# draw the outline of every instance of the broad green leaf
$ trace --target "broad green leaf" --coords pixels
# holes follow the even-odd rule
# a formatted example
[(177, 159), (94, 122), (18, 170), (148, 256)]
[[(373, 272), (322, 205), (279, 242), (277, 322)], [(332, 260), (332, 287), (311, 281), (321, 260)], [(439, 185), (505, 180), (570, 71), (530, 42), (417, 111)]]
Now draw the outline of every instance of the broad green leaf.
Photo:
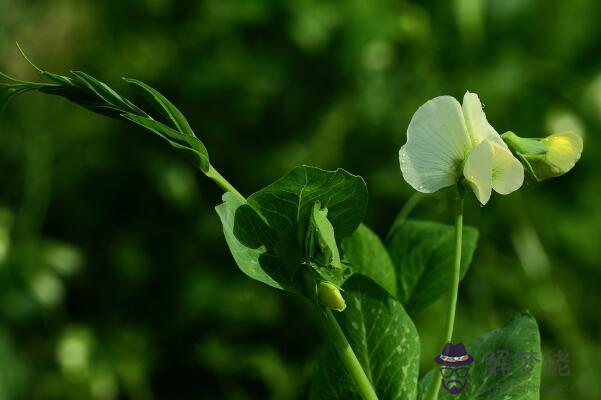
[(186, 135), (171, 128), (160, 122), (153, 119), (132, 114), (123, 114), (123, 117), (133, 122), (138, 125), (143, 127), (164, 139), (174, 147), (178, 149), (183, 150), (187, 153), (193, 155), (195, 164), (206, 174), (209, 170), (210, 165), (208, 157), (208, 153), (201, 141), (194, 136)]
[(137, 90), (149, 104), (159, 112), (164, 117), (173, 124), (175, 128), (186, 135), (195, 136), (193, 131), (187, 120), (177, 107), (174, 106), (168, 99), (155, 89), (148, 85), (136, 79), (124, 78), (124, 80)]
[[(540, 337), (536, 321), (533, 316), (528, 313), (520, 313), (501, 328), (488, 333), (480, 337), (471, 345), (465, 347), (474, 360), (470, 367), (467, 386), (459, 394), (451, 395), (442, 387), (439, 393), (439, 399), (468, 400), (538, 400), (540, 395), (538, 389), (540, 384), (542, 357), (540, 345)], [(418, 400), (423, 400), (433, 379), (440, 379), (440, 372), (435, 368), (420, 380)]]
[[(391, 233), (387, 245), (397, 273), (398, 289), (398, 297), (410, 314), (414, 314), (434, 302), (442, 295), (447, 293), (452, 280), (455, 242), (453, 226), (432, 222), (409, 220), (401, 224)], [(477, 244), (478, 233), (476, 229), (472, 227), (464, 226), (461, 263), (461, 279), (466, 274)]]
[(389, 292), (393, 296), (397, 296), (397, 281), (395, 269), (387, 250), (378, 236), (362, 223), (355, 232), (349, 237), (342, 241), (342, 246), (344, 257), (344, 261), (349, 264), (353, 272), (367, 276), (373, 280)]
[(231, 253), (236, 263), (242, 272), (251, 278), (257, 280), (275, 288), (282, 289), (286, 289), (285, 285), (278, 283), (283, 280), (277, 275), (277, 271), (273, 271), (269, 270), (269, 263), (262, 259), (266, 252), (266, 248), (251, 248), (240, 243), (234, 234), (234, 221), (238, 208), (244, 204), (244, 201), (230, 191), (223, 195), (223, 203), (216, 207), (216, 211), (222, 223), (225, 238)]
[[(314, 167), (302, 166), (294, 169), (285, 176), (249, 197), (246, 204), (239, 207), (236, 213), (234, 232), (240, 243), (255, 249), (262, 246), (266, 248), (265, 259), (269, 261), (270, 267), (276, 269), (283, 275), (285, 284), (289, 286), (295, 281), (298, 268), (303, 264), (313, 265), (313, 254), (306, 254), (306, 245), (307, 235), (311, 226), (312, 213), (317, 202), (322, 209), (327, 209), (327, 220), (333, 229), (336, 243), (348, 236), (357, 228), (365, 214), (367, 203), (367, 189), (362, 178), (340, 169), (336, 171), (326, 171)], [(323, 219), (320, 224), (325, 225)]]
[[(417, 385), (420, 344), (416, 328), (401, 304), (383, 289), (368, 278), (360, 275), (353, 275), (343, 286), (343, 292), (347, 305), (346, 310), (335, 315), (375, 390), (381, 400), (414, 399), (417, 393)], [(311, 386), (310, 400), (345, 400), (362, 399), (355, 390), (355, 386), (331, 344), (327, 344), (325, 351)]]
[(316, 201), (321, 202), (321, 207), (328, 209), (328, 219), (334, 228), (337, 242), (350, 235), (359, 225), (365, 214), (368, 195), (365, 183), (361, 177), (353, 175), (342, 169), (334, 171), (327, 171), (319, 168), (307, 166), (301, 166), (295, 168), (286, 175), (267, 187), (255, 193), (248, 198), (248, 204), (260, 214), (264, 216), (274, 230), (278, 232), (290, 232), (291, 227), (300, 240), (304, 240), (308, 222), (308, 218)]

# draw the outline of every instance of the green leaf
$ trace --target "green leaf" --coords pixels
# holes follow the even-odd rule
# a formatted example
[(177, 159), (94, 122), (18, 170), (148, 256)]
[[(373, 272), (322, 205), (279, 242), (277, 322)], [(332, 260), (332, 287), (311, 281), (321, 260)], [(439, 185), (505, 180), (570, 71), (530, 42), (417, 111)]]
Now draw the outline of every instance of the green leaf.
[[(367, 188), (362, 178), (351, 174), (343, 170), (327, 171), (314, 167), (302, 166), (294, 169), (285, 176), (249, 197), (246, 204), (237, 209), (234, 230), (237, 239), (243, 244), (251, 248), (266, 247), (270, 268), (276, 268), (284, 278), (283, 285), (292, 286), (296, 280), (296, 273), (302, 264), (312, 265), (315, 260), (311, 258), (314, 254), (307, 254), (306, 242), (311, 223), (315, 203), (319, 203), (322, 209), (327, 208), (327, 220), (333, 229), (336, 243), (348, 236), (357, 228), (365, 214), (367, 203)], [(319, 224), (324, 225), (323, 219)]]
[[(264, 283), (270, 286), (280, 289), (286, 289), (288, 288), (278, 282), (284, 280), (277, 275), (277, 271), (273, 271), (269, 270), (269, 262), (262, 261), (262, 256), (265, 256), (266, 250), (264, 247), (252, 248), (245, 245), (241, 244), (234, 234), (234, 221), (238, 208), (246, 203), (240, 197), (230, 192), (226, 192), (222, 197), (223, 203), (216, 207), (216, 211), (222, 223), (224, 234), (227, 244), (234, 259), (241, 271), (251, 278)], [(292, 290), (292, 288), (287, 289)]]
[(208, 153), (203, 143), (194, 134), (188, 122), (181, 112), (167, 99), (156, 90), (140, 81), (132, 79), (124, 79), (143, 95), (145, 99), (165, 117), (168, 123), (172, 123), (175, 129), (155, 120), (143, 110), (103, 82), (84, 72), (78, 71), (72, 71), (73, 77), (68, 77), (51, 73), (43, 70), (28, 59), (24, 52), (19, 48), (23, 56), (36, 70), (55, 83), (37, 83), (20, 80), (1, 73), (0, 77), (7, 79), (9, 83), (0, 82), (0, 106), (5, 106), (15, 97), (30, 91), (37, 91), (63, 97), (94, 112), (114, 118), (125, 119), (135, 123), (158, 135), (167, 141), (174, 147), (191, 157), (196, 166), (211, 178), (215, 179), (215, 172), (211, 176), (211, 172)]
[(208, 173), (210, 165), (208, 157), (208, 153), (203, 143), (196, 137), (183, 134), (171, 128), (160, 122), (148, 117), (144, 117), (133, 114), (123, 114), (123, 117), (148, 130), (156, 134), (165, 140), (174, 147), (183, 151), (193, 156), (194, 162), (204, 173)]
[(292, 231), (297, 235), (298, 240), (304, 240), (310, 215), (317, 200), (321, 203), (321, 207), (328, 209), (328, 219), (334, 228), (337, 242), (353, 233), (365, 215), (368, 197), (367, 188), (363, 179), (359, 176), (353, 175), (342, 169), (334, 171), (328, 171), (315, 167), (301, 166), (295, 168), (286, 175), (270, 185), (248, 197), (248, 204), (267, 220), (271, 228), (277, 232), (288, 233)]
[[(360, 275), (353, 275), (343, 286), (347, 307), (343, 313), (335, 313), (338, 321), (379, 398), (383, 400), (412, 399), (416, 397), (420, 345), (416, 328), (401, 304), (393, 297), (371, 280)], [(333, 399), (344, 400), (361, 399), (332, 345), (328, 343), (312, 383), (310, 394), (310, 400), (326, 400)]]
[[(432, 222), (408, 220), (401, 224), (391, 233), (387, 245), (397, 273), (398, 287), (398, 297), (410, 314), (418, 312), (434, 302), (442, 295), (448, 292), (451, 285), (455, 243), (453, 226)], [(464, 226), (463, 231), (461, 266), (461, 278), (463, 278), (468, 269), (477, 244), (478, 232), (474, 227)]]
[(349, 264), (353, 272), (367, 276), (384, 288), (393, 296), (397, 296), (397, 279), (394, 265), (384, 245), (378, 236), (362, 223), (357, 230), (349, 237), (342, 241), (342, 246), (344, 257), (344, 261)]
[(31, 61), (19, 47), (21, 53), (28, 63), (44, 76), (55, 82), (51, 84), (22, 81), (1, 73), (0, 76), (15, 83), (9, 84), (0, 83), (0, 92), (5, 91), (7, 93), (0, 93), (0, 99), (4, 106), (14, 97), (32, 90), (63, 97), (94, 112), (114, 118), (121, 118), (123, 114), (131, 113), (142, 116), (148, 116), (145, 112), (125, 98), (120, 95), (106, 84), (83, 72), (77, 71), (72, 72), (74, 76), (73, 78), (51, 73), (40, 68)]
[(145, 100), (148, 103), (160, 113), (165, 118), (173, 124), (174, 128), (187, 135), (195, 136), (193, 131), (188, 121), (178, 108), (173, 105), (168, 99), (155, 89), (148, 85), (136, 79), (124, 78), (124, 80), (137, 90)]
[[(451, 395), (442, 387), (439, 393), (439, 399), (468, 400), (538, 400), (540, 395), (538, 388), (540, 384), (542, 357), (540, 345), (540, 337), (536, 321), (533, 316), (528, 313), (520, 313), (501, 328), (479, 337), (472, 345), (466, 346), (467, 351), (475, 359), (470, 366), (467, 386), (458, 395)], [(423, 400), (434, 378), (440, 379), (440, 372), (436, 369), (429, 372), (425, 377), (420, 380), (418, 399)]]
[(117, 108), (125, 110), (138, 115), (147, 115), (144, 112), (128, 100), (120, 95), (106, 84), (87, 74), (81, 71), (72, 71), (72, 74), (75, 75), (78, 84), (88, 89), (96, 94), (101, 99), (107, 103), (113, 105)]

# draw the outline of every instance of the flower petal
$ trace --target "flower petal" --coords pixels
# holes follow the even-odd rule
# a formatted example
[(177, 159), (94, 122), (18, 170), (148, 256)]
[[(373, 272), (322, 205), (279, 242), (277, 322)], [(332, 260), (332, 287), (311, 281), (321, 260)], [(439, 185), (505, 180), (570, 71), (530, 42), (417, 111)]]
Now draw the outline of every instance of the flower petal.
[(489, 140), (502, 146), (507, 147), (506, 145), (498, 133), (488, 122), (478, 95), (469, 91), (465, 93), (463, 100), (462, 108), (467, 128), (474, 145), (480, 144), (483, 140)]
[(449, 96), (441, 96), (430, 100), (420, 107), (413, 116), (407, 131), (407, 142), (400, 150), (399, 154), (401, 169), (405, 180), (415, 189), (421, 192), (430, 193), (456, 183), (460, 175), (459, 167), (472, 146), (471, 145), (460, 104), (457, 100)]
[(524, 169), (521, 163), (513, 155), (510, 150), (495, 143), (492, 143), (494, 154), (493, 154), (492, 177), (492, 187), (497, 193), (505, 195), (510, 193), (518, 189), (522, 186), (524, 178)]
[(472, 150), (467, 159), (464, 166), (464, 175), (471, 187), (474, 193), (482, 205), (486, 204), (490, 198), (492, 191), (492, 174), (494, 150), (490, 141), (484, 140)]

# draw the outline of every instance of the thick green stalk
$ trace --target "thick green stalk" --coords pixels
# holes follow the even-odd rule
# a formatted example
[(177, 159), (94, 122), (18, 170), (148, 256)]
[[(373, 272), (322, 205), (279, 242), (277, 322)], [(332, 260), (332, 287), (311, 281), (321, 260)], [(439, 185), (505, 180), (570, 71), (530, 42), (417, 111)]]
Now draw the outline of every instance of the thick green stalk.
[[(462, 186), (458, 186), (457, 190), (455, 220), (455, 246), (453, 270), (453, 279), (449, 294), (449, 302), (445, 330), (446, 334), (445, 339), (445, 343), (452, 342), (459, 285), (460, 280), (461, 260), (463, 221), (463, 216), (464, 190)], [(427, 400), (436, 400), (437, 398), (441, 382), (437, 373), (434, 377), (426, 397)]]
[(332, 310), (320, 306), (317, 298), (315, 277), (306, 268), (301, 274), (305, 291), (310, 300), (314, 302), (320, 312), (324, 317), (324, 325), (328, 336), (334, 346), (339, 357), (342, 363), (354, 382), (357, 389), (364, 400), (379, 400), (371, 383), (334, 315)]
[(353, 380), (357, 389), (364, 400), (378, 400), (377, 395), (372, 386), (372, 385), (343, 332), (331, 310), (326, 309), (325, 319), (327, 332), (343, 364)]
[(206, 176), (213, 180), (220, 188), (227, 192), (231, 192), (238, 196), (241, 199), (245, 201), (245, 197), (223, 177), (215, 168), (211, 165), (206, 173)]

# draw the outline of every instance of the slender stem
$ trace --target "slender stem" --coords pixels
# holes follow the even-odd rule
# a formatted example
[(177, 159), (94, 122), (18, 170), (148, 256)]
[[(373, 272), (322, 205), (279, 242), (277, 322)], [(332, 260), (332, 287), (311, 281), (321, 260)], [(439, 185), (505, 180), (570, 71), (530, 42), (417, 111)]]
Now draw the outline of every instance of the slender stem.
[(413, 210), (420, 202), (425, 196), (422, 192), (414, 192), (411, 196), (405, 203), (398, 214), (390, 228), (387, 237), (388, 239), (396, 227), (400, 225), (406, 220)]
[(330, 338), (343, 364), (355, 383), (357, 389), (364, 400), (378, 400), (377, 395), (373, 388), (371, 383), (348, 341), (331, 310), (326, 309), (325, 319), (326, 323), (326, 328)]
[(228, 182), (212, 165), (209, 168), (208, 172), (206, 172), (206, 176), (213, 180), (220, 188), (227, 192), (231, 192), (238, 196), (243, 200), (246, 200), (244, 196), (239, 192), (237, 191), (235, 187)]
[(455, 250), (454, 255), (453, 278), (450, 294), (449, 303), (449, 310), (447, 315), (446, 328), (446, 342), (451, 342), (453, 335), (456, 307), (458, 296), (458, 291), (460, 279), (462, 241), (463, 221), (463, 188), (459, 187), (457, 193), (456, 201), (455, 224)]
[(354, 352), (344, 333), (331, 310), (320, 306), (318, 302), (315, 286), (316, 284), (315, 278), (306, 267), (301, 273), (301, 277), (305, 293), (310, 300), (316, 305), (318, 310), (324, 316), (325, 328), (329, 338), (332, 342), (341, 361), (345, 368), (348, 372), (361, 396), (365, 400), (379, 400), (369, 379)]
[[(463, 207), (464, 191), (463, 187), (459, 186), (457, 188), (455, 219), (455, 246), (453, 270), (453, 279), (449, 294), (449, 306), (447, 316), (445, 332), (446, 332), (445, 343), (452, 342), (457, 301), (458, 297), (458, 291), (460, 279), (462, 242), (463, 220)], [(426, 399), (431, 400), (436, 400), (441, 382), (438, 378), (438, 374), (435, 374), (427, 394)]]

